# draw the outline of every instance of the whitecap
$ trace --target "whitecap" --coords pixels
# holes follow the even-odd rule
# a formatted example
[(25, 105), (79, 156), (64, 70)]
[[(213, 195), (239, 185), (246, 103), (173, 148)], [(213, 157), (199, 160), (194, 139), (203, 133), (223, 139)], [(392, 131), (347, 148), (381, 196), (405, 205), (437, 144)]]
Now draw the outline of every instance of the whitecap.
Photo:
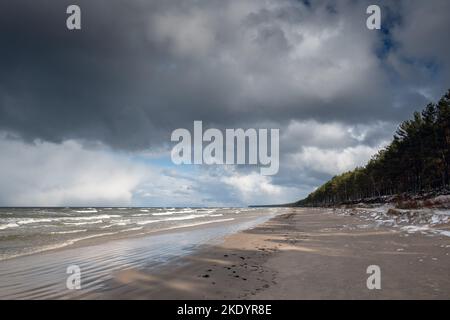
[(174, 212), (163, 212), (159, 213), (154, 213), (151, 215), (156, 216), (160, 216), (169, 215), (173, 215)]
[(144, 225), (154, 223), (164, 221), (162, 220), (148, 220), (144, 221), (140, 221), (136, 223), (139, 225)]
[(171, 221), (186, 220), (195, 219), (204, 217), (209, 216), (206, 214), (201, 214), (197, 215), (189, 215), (185, 216), (177, 217), (166, 218), (165, 221)]
[(126, 229), (119, 231), (122, 232), (135, 231), (143, 229), (143, 227), (135, 227), (133, 228)]
[(95, 209), (87, 209), (85, 210), (74, 210), (74, 212), (81, 213), (95, 213), (99, 212)]
[(8, 228), (12, 228), (19, 227), (19, 225), (15, 223), (7, 223), (9, 224), (0, 225), (0, 230), (3, 230)]
[(82, 220), (80, 221), (90, 220), (107, 219), (121, 217), (120, 215), (110, 215), (104, 214), (102, 215), (98, 215), (87, 217), (67, 217), (56, 219), (58, 220), (62, 220), (77, 221)]
[(233, 218), (229, 218), (225, 219), (220, 219), (208, 221), (206, 221), (195, 223), (187, 224), (178, 226), (170, 227), (163, 230), (169, 230), (182, 228), (191, 227), (207, 224), (214, 223), (223, 222), (232, 221), (235, 219)]
[(55, 219), (41, 218), (43, 219), (36, 218), (38, 219), (32, 218), (27, 218), (29, 219), (18, 220), (16, 223), (20, 225), (36, 223), (45, 222), (50, 222), (55, 221)]
[(75, 230), (65, 231), (61, 231), (51, 232), (51, 234), (69, 234), (78, 233), (85, 232), (88, 230), (86, 229), (82, 229), (80, 230)]
[(103, 220), (96, 220), (98, 221), (94, 221), (78, 222), (65, 222), (62, 224), (67, 225), (74, 225), (72, 226), (87, 225), (103, 223)]

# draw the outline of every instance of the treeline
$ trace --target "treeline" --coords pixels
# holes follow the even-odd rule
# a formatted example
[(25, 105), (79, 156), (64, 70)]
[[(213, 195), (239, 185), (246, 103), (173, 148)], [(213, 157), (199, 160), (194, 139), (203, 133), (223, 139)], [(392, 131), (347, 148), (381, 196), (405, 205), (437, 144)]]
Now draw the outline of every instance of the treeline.
[(421, 112), (415, 112), (413, 119), (405, 121), (398, 128), (390, 145), (380, 151), (369, 161), (365, 167), (359, 167), (352, 171), (336, 176), (309, 195), (306, 199), (299, 201), (296, 205), (309, 206), (323, 206), (354, 202), (364, 199), (404, 193), (416, 194), (442, 188), (448, 187), (449, 183), (450, 170), (450, 91), (436, 104), (430, 104)]

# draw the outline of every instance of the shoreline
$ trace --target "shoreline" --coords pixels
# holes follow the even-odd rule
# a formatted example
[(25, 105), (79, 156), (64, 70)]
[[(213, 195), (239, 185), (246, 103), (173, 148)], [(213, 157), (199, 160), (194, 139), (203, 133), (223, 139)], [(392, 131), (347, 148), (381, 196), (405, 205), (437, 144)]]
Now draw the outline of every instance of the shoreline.
[[(224, 217), (223, 219), (219, 219), (206, 221), (194, 222), (183, 225), (169, 227), (165, 227), (158, 229), (151, 229), (145, 230), (132, 228), (128, 230), (118, 231), (111, 233), (106, 232), (101, 234), (67, 240), (66, 243), (56, 243), (48, 246), (40, 248), (35, 251), (26, 252), (15, 255), (8, 256), (0, 259), (0, 263), (11, 260), (43, 254), (85, 247), (94, 245), (105, 244), (109, 242), (130, 239), (147, 237), (185, 230), (194, 230), (205, 227), (218, 225), (239, 224), (248, 222), (261, 218), (254, 215), (244, 216), (235, 215), (237, 216)], [(265, 216), (269, 215), (265, 212)]]
[[(111, 278), (115, 271), (136, 267), (140, 268), (144, 267), (153, 270), (170, 263), (197, 250), (203, 243), (218, 243), (226, 236), (254, 226), (271, 218), (277, 213), (266, 211), (258, 211), (251, 215), (237, 216), (233, 219), (224, 219), (194, 223), (175, 227), (155, 230), (142, 234), (125, 235), (121, 238), (106, 239), (92, 238), (64, 247), (17, 257), (0, 261), (0, 299), (76, 299), (85, 298), (93, 292), (101, 292), (106, 280)], [(71, 265), (80, 266), (82, 277), (82, 290), (67, 290), (66, 285), (67, 275), (66, 268)]]
[[(293, 209), (290, 213), (281, 214), (258, 226), (227, 236), (221, 244), (206, 245), (192, 254), (180, 259), (161, 270), (133, 269), (117, 272), (104, 291), (87, 297), (98, 299), (294, 299), (450, 299), (450, 237), (430, 236), (419, 233), (410, 233), (384, 226), (368, 226), (366, 221), (357, 216), (347, 216), (337, 215), (324, 210)], [(369, 290), (366, 285), (368, 276), (367, 267), (371, 265), (379, 265), (382, 273), (382, 290)]]

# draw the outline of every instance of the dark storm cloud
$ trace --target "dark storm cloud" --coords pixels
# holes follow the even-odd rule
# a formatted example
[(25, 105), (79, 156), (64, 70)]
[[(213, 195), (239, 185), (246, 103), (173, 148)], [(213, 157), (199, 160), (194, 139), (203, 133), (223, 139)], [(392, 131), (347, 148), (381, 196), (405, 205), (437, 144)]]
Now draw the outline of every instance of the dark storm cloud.
[[(0, 67), (2, 71), (0, 81), (0, 128), (14, 131), (29, 139), (39, 138), (58, 142), (68, 138), (97, 139), (114, 146), (128, 148), (141, 147), (167, 140), (167, 129), (172, 130), (187, 120), (206, 117), (208, 108), (224, 98), (216, 85), (206, 79), (210, 74), (202, 75), (200, 70), (191, 65), (189, 61), (173, 61), (164, 43), (156, 43), (149, 38), (150, 18), (161, 4), (156, 2), (148, 4), (140, 1), (77, 1), (82, 9), (82, 31), (70, 32), (65, 28), (66, 8), (73, 1), (17, 1), (11, 4), (2, 3), (0, 9), (0, 38), (2, 49), (0, 53)], [(219, 113), (226, 113), (226, 109), (216, 109), (215, 116), (223, 118)], [(206, 81), (202, 86), (194, 81), (197, 76)], [(220, 83), (224, 90), (227, 83)]]
[[(334, 5), (327, 1), (298, 2), (285, 0), (263, 3), (259, 1), (119, 1), (113, 0), (75, 1), (82, 9), (82, 30), (70, 32), (65, 27), (66, 7), (74, 1), (18, 1), (0, 3), (0, 129), (17, 133), (28, 140), (39, 139), (58, 142), (71, 138), (102, 141), (114, 147), (128, 149), (146, 148), (167, 143), (171, 130), (180, 127), (191, 127), (193, 120), (202, 120), (209, 125), (220, 127), (253, 126), (270, 121), (274, 127), (284, 127), (293, 119), (367, 124), (377, 120), (396, 122), (424, 104), (429, 96), (434, 97), (442, 86), (428, 86), (422, 91), (416, 89), (431, 70), (414, 72), (415, 68), (405, 63), (404, 57), (417, 57), (433, 61), (433, 50), (422, 50), (412, 43), (411, 36), (416, 31), (410, 27), (406, 16), (390, 36), (399, 44), (399, 54), (390, 51), (380, 60), (376, 53), (385, 45), (382, 36), (365, 28), (365, 2), (344, 1)], [(437, 44), (429, 40), (429, 32), (443, 32), (449, 21), (439, 19), (432, 29), (423, 28), (420, 34), (430, 45)], [(448, 80), (448, 58), (438, 56), (439, 72), (443, 80)], [(416, 17), (415, 6), (430, 8), (415, 2), (405, 8), (405, 15)], [(448, 45), (438, 41), (438, 48), (448, 50)], [(399, 73), (403, 77), (398, 85)]]
[(80, 1), (81, 6), (87, 9), (82, 11), (83, 27), (88, 30), (79, 32), (69, 32), (65, 27), (65, 10), (69, 2), (63, 1), (16, 1), (12, 3), (2, 3), (0, 23), (2, 49), (0, 54), (1, 72), (0, 88), (1, 94), (1, 127), (16, 131), (27, 138), (40, 138), (52, 141), (59, 141), (72, 137), (100, 139), (112, 144), (116, 141), (120, 145), (122, 135), (128, 136), (127, 143), (139, 144), (149, 136), (145, 131), (151, 129), (153, 125), (148, 111), (144, 107), (143, 93), (139, 85), (143, 79), (152, 80), (144, 75), (145, 70), (141, 70), (138, 61), (143, 62), (146, 54), (150, 60), (159, 53), (155, 50), (143, 47), (139, 34), (127, 34), (130, 23), (139, 21), (139, 11), (134, 8), (107, 1), (95, 1), (96, 6)]

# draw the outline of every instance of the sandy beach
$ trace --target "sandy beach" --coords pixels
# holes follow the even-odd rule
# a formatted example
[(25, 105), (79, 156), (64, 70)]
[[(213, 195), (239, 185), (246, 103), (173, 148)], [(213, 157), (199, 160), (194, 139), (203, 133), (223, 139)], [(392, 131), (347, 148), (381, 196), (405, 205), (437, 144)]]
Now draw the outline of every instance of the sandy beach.
[[(364, 215), (329, 209), (272, 208), (254, 210), (245, 215), (232, 213), (237, 219), (224, 219), (220, 216), (214, 223), (187, 224), (180, 228), (152, 232), (146, 235), (131, 235), (123, 239), (97, 241), (93, 239), (60, 249), (7, 260), (0, 262), (0, 299), (450, 299), (450, 249), (449, 224), (439, 225), (439, 234), (405, 228), (384, 225)], [(66, 286), (68, 265), (78, 265), (81, 270), (81, 290), (69, 290)], [(367, 268), (372, 265), (380, 266), (381, 273), (381, 290), (367, 289)]]
[[(204, 247), (195, 253), (157, 271), (133, 269), (117, 272), (105, 291), (90, 298), (111, 299), (450, 299), (450, 238), (445, 236), (432, 236), (419, 233), (409, 233), (388, 227), (370, 227), (363, 225), (360, 217), (336, 215), (328, 210), (293, 209), (288, 213), (280, 215), (261, 225), (229, 236), (220, 244)], [(381, 290), (369, 290), (365, 283), (369, 276), (366, 272), (368, 265), (378, 265), (381, 270)]]

